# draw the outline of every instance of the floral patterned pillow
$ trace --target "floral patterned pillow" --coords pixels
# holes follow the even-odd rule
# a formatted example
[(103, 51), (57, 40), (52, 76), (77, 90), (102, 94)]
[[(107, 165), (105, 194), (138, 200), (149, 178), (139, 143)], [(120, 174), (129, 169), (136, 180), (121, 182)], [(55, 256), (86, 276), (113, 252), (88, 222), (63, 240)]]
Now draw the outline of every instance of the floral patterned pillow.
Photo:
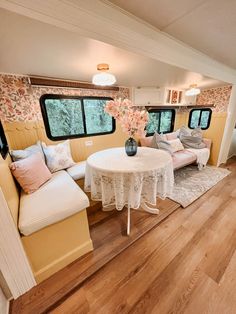
[(48, 146), (44, 143), (42, 143), (42, 147), (46, 158), (46, 163), (49, 169), (52, 173), (61, 170), (66, 169), (74, 165), (75, 165), (75, 163), (72, 158), (70, 148), (70, 144), (68, 139), (66, 142), (60, 143), (56, 145), (50, 145)]

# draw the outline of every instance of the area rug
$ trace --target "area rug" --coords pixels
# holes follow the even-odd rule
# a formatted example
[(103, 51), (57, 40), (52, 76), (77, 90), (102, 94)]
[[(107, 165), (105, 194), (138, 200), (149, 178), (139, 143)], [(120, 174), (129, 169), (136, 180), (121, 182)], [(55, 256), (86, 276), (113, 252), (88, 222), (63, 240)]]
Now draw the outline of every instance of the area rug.
[(209, 166), (205, 167), (203, 170), (199, 171), (197, 166), (188, 166), (181, 169), (175, 171), (175, 183), (174, 188), (170, 197), (169, 198), (178, 203), (183, 207), (187, 207), (189, 205), (210, 189), (214, 186), (224, 178), (230, 174), (230, 171), (226, 169)]

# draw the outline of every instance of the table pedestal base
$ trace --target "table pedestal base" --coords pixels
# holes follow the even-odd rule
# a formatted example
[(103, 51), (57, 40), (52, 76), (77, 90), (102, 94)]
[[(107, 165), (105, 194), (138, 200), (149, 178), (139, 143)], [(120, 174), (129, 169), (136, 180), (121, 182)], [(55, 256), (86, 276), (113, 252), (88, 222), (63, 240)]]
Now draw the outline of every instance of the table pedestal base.
[(127, 235), (130, 235), (130, 227), (131, 215), (130, 206), (128, 206), (127, 221)]
[[(141, 208), (145, 211), (152, 214), (156, 214), (156, 215), (160, 213), (159, 209), (155, 208), (153, 208), (149, 207), (146, 203), (142, 203), (140, 207)], [(130, 230), (131, 214), (131, 210), (130, 206), (128, 206), (127, 221), (127, 235), (130, 235)]]
[(159, 214), (160, 210), (159, 212), (159, 209), (150, 207), (145, 203), (142, 203), (140, 207), (145, 211), (148, 212), (152, 214)]
[[(159, 209), (150, 207), (145, 203), (142, 203), (140, 207), (142, 209), (147, 212), (151, 214), (159, 214)], [(127, 206), (127, 235), (130, 235), (130, 231), (131, 215), (131, 207), (129, 206)], [(103, 211), (111, 211), (115, 209), (116, 208), (115, 205), (111, 205), (109, 206), (103, 207)]]

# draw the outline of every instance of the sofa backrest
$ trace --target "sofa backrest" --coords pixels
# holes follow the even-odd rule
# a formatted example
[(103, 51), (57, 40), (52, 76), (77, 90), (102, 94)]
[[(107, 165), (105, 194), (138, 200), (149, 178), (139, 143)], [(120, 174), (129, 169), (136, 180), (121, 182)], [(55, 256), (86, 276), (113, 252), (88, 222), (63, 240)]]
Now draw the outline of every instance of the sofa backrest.
[(13, 177), (9, 168), (9, 164), (11, 163), (11, 159), (9, 155), (7, 156), (6, 160), (3, 159), (0, 154), (0, 186), (5, 197), (7, 203), (12, 215), (14, 221), (17, 227), (18, 223), (18, 219), (19, 203), (19, 192)]

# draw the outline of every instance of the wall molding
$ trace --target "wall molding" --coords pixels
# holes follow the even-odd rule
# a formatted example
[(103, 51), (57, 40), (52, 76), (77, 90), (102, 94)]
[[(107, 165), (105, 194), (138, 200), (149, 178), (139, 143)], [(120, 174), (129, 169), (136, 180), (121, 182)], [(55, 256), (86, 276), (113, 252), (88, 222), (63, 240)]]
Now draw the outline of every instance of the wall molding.
[(35, 280), (29, 263), (27, 258), (17, 230), (11, 215), (7, 204), (2, 191), (0, 187), (0, 268), (6, 282), (11, 292), (14, 299), (18, 298), (20, 296), (29, 290), (37, 284)]
[(234, 128), (235, 128), (236, 120), (236, 84), (234, 85), (233, 85), (230, 97), (230, 99), (228, 107), (228, 115), (225, 126), (224, 131), (221, 147), (218, 160), (217, 165), (218, 166), (223, 163), (226, 163), (230, 149), (230, 146), (232, 141)]
[(44, 77), (35, 76), (29, 75), (29, 79), (32, 86), (40, 86), (55, 87), (72, 88), (89, 89), (102, 90), (119, 91), (119, 87), (117, 86), (99, 86), (86, 82), (59, 79)]
[(97, 0), (90, 1), (78, 0), (53, 0), (41, 1), (37, 0), (33, 1), (29, 0), (0, 0), (0, 7), (31, 18), (77, 33), (82, 36), (92, 38), (139, 54), (157, 60), (214, 78), (229, 83), (236, 84), (236, 70), (229, 67), (213, 59), (165, 33), (160, 31), (141, 21), (118, 10), (113, 6)]

